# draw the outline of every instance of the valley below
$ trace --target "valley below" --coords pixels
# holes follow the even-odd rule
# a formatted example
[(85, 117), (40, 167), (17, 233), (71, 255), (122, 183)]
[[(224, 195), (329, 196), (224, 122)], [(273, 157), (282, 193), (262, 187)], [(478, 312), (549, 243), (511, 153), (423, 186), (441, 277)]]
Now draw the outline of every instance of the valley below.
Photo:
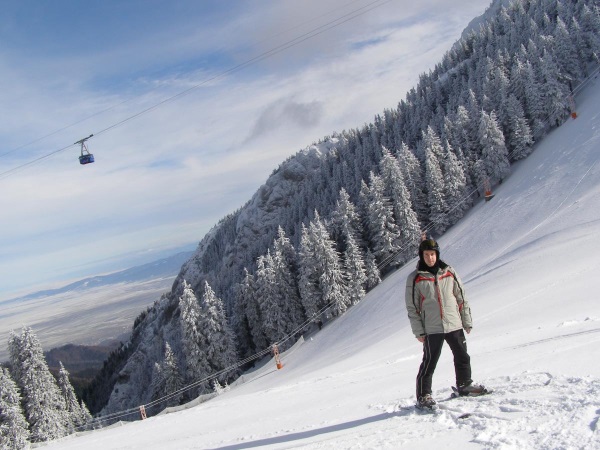
[(68, 344), (115, 347), (122, 341), (126, 341), (136, 317), (164, 293), (170, 290), (175, 275), (148, 280), (121, 283), (59, 293), (36, 298), (7, 300), (0, 303), (0, 361), (8, 360), (7, 342), (11, 330), (19, 331), (24, 326), (31, 327), (39, 339), (45, 351)]

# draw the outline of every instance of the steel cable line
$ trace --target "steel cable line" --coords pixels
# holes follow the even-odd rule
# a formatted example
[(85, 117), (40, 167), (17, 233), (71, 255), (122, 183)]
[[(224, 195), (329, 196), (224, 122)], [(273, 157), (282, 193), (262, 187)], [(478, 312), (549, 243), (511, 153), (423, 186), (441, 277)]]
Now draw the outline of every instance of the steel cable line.
[(13, 174), (17, 173), (27, 167), (52, 156), (65, 150), (75, 145), (76, 144), (73, 144), (60, 148), (49, 153), (27, 162), (8, 170), (4, 172), (0, 173), (0, 180), (4, 179)]
[[(241, 63), (237, 65), (208, 78), (201, 82), (148, 107), (109, 126), (92, 134), (97, 136), (107, 132), (136, 118), (146, 114), (164, 105), (187, 95), (210, 82), (220, 79), (229, 74), (236, 72), (256, 63), (283, 52), (288, 49), (315, 37), (323, 33), (346, 23), (375, 9), (393, 1), (394, 0), (375, 0), (365, 5), (357, 8), (352, 11), (334, 19), (303, 34)], [(71, 144), (1, 173), (0, 174), (0, 180), (6, 178), (24, 168), (63, 151), (71, 147), (76, 144)], [(41, 138), (33, 142), (36, 142), (44, 138)], [(128, 100), (121, 103), (126, 103)]]
[[(29, 142), (4, 153), (0, 154), (0, 158), (1, 158), (30, 145), (36, 143), (67, 129), (84, 122), (92, 118), (102, 114), (115, 108), (131, 101), (138, 97), (133, 97), (104, 109), (97, 112), (88, 116), (69, 125), (65, 126)], [(150, 93), (158, 89), (158, 87), (145, 93)], [(71, 147), (67, 146), (66, 148)]]

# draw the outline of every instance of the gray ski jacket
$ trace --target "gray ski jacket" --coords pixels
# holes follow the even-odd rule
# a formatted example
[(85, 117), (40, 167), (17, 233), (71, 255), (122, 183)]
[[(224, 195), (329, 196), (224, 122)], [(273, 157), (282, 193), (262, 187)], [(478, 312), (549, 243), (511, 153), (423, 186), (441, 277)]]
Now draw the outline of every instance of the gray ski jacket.
[(417, 338), (428, 334), (447, 333), (463, 328), (469, 331), (472, 327), (472, 321), (470, 308), (464, 292), (464, 288), (460, 279), (453, 268), (439, 260), (439, 269), (435, 276), (430, 272), (416, 269), (407, 277), (405, 298), (408, 315), (413, 333)]

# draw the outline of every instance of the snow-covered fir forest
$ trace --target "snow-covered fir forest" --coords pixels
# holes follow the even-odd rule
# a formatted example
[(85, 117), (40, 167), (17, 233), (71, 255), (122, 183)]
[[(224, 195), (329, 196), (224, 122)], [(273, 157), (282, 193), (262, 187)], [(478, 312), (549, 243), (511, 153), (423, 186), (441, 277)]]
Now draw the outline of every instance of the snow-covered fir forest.
[[(300, 151), (279, 166), (246, 205), (221, 220), (201, 241), (195, 254), (182, 268), (172, 288), (136, 319), (130, 340), (114, 352), (83, 397), (88, 408), (100, 417), (95, 426), (139, 417), (138, 405), (145, 405), (148, 416), (218, 389), (238, 377), (246, 365), (269, 353), (273, 344), (284, 351), (309, 327), (318, 328), (355, 304), (388, 273), (413, 258), (422, 232), (438, 237), (463, 216), (477, 198), (508, 176), (511, 164), (528, 156), (544, 136), (571, 116), (573, 91), (600, 63), (600, 8), (595, 0), (515, 0), (509, 7), (490, 8), (486, 22), (452, 47), (443, 58), (393, 110), (387, 110), (361, 128), (336, 133)], [(0, 373), (0, 442), (3, 448), (25, 440), (42, 441), (59, 437), (90, 421), (86, 406), (70, 396), (67, 382), (50, 379), (34, 332), (25, 327), (20, 336), (13, 332), (9, 344), (11, 368)], [(118, 414), (133, 410), (133, 415)]]
[(13, 331), (10, 335), (8, 345), (11, 366), (10, 371), (0, 366), (0, 449), (21, 449), (26, 447), (28, 441), (37, 442), (55, 439), (79, 430), (87, 429), (92, 421), (92, 416), (84, 403), (79, 401), (69, 380), (69, 373), (61, 363), (57, 380), (51, 373), (46, 362), (40, 342), (34, 332), (29, 327), (23, 327), (20, 335)]

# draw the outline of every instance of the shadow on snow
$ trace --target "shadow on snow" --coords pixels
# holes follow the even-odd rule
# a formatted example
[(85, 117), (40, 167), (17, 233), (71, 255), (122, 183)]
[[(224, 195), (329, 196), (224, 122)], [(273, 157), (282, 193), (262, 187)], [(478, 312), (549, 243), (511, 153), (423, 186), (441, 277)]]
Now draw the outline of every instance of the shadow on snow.
[(230, 445), (213, 449), (214, 450), (236, 450), (259, 447), (268, 445), (272, 445), (305, 439), (321, 435), (345, 430), (380, 421), (386, 420), (399, 414), (396, 412), (388, 412), (365, 418), (306, 431), (293, 433), (259, 440)]

